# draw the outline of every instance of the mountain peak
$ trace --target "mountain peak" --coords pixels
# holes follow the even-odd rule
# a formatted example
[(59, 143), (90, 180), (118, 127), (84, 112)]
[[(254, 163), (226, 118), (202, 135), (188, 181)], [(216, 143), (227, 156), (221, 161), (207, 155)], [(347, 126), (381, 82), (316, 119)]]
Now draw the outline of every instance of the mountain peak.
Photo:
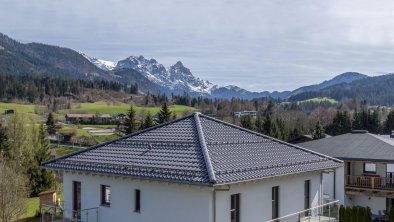
[(184, 67), (183, 63), (181, 61), (177, 61), (175, 65), (174, 66), (180, 67)]

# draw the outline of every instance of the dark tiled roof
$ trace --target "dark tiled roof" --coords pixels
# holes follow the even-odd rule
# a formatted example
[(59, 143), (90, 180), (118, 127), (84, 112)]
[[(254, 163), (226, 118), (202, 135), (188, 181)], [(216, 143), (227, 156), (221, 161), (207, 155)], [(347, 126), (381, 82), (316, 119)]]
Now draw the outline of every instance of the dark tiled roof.
[(377, 135), (369, 133), (357, 132), (359, 133), (349, 133), (337, 136), (312, 141), (298, 144), (303, 147), (337, 158), (344, 160), (368, 160), (388, 162), (394, 162), (394, 140), (388, 136)]
[(145, 179), (172, 181), (184, 183), (207, 184), (220, 184), (231, 183), (282, 175), (331, 168), (341, 166), (341, 162), (330, 157), (283, 142), (198, 113), (181, 118), (172, 122), (160, 125), (131, 135), (44, 163), (44, 167), (52, 169), (58, 169), (106, 174), (130, 176)]

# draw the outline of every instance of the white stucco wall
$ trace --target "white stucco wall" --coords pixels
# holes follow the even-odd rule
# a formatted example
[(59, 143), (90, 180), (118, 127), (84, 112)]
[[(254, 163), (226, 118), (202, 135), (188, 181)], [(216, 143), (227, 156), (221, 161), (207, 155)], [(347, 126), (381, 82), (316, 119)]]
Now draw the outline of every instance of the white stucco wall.
[[(65, 208), (72, 211), (72, 181), (81, 181), (81, 197), (82, 209), (85, 209), (100, 206), (101, 201), (100, 196), (100, 185), (111, 185), (111, 203), (110, 207), (100, 207), (100, 222), (116, 222), (120, 221), (125, 222), (147, 222), (151, 221), (170, 222), (182, 222), (186, 221), (191, 222), (195, 222), (210, 221), (212, 216), (211, 210), (212, 196), (210, 189), (197, 186), (178, 185), (174, 184), (141, 181), (103, 176), (95, 176), (80, 174), (76, 174), (64, 173), (64, 194)], [(141, 189), (141, 213), (134, 212), (134, 189)]]
[(369, 206), (370, 207), (373, 214), (378, 214), (378, 210), (379, 211), (383, 212), (383, 210), (386, 210), (386, 198), (384, 197), (378, 197), (357, 195), (353, 196), (349, 196), (351, 200), (352, 206), (361, 206), (365, 207)]
[(230, 206), (230, 195), (232, 194), (241, 193), (241, 205), (240, 212), (241, 221), (248, 222), (261, 222), (271, 220), (272, 212), (272, 198), (271, 194), (273, 186), (279, 186), (279, 203), (280, 201), (279, 212), (280, 216), (284, 216), (304, 209), (304, 180), (311, 180), (311, 197), (311, 207), (315, 206), (319, 204), (320, 172), (316, 172), (305, 175), (300, 175), (270, 179), (257, 183), (252, 183), (241, 185), (236, 185), (231, 187), (230, 191), (222, 192), (217, 192), (217, 196), (216, 200), (217, 204), (217, 222), (225, 222), (230, 221), (230, 214), (229, 210)]
[[(81, 181), (81, 193), (82, 209), (100, 206), (100, 185), (111, 185), (111, 207), (100, 207), (100, 222), (115, 222), (119, 221), (142, 222), (158, 221), (163, 222), (213, 222), (213, 188), (188, 185), (180, 185), (169, 183), (162, 183), (103, 176), (83, 174), (64, 173), (64, 188), (65, 208), (69, 213), (72, 209), (72, 181)], [(254, 182), (230, 185), (228, 191), (216, 191), (216, 222), (230, 222), (230, 202), (231, 194), (241, 193), (241, 202), (240, 212), (242, 222), (263, 222), (271, 219), (272, 204), (271, 197), (272, 187), (279, 186), (280, 190), (279, 196), (280, 202), (279, 212), (281, 217), (304, 209), (304, 180), (311, 180), (310, 195), (311, 207), (319, 205), (320, 197), (320, 172), (310, 172), (310, 173), (279, 177)], [(134, 189), (141, 189), (141, 213), (133, 212), (134, 206)]]

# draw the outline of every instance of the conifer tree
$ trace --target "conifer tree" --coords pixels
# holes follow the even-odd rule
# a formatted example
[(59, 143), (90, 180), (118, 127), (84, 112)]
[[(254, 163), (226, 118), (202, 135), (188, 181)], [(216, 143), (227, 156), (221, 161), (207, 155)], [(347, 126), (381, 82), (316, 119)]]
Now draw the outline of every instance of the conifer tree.
[(130, 134), (134, 133), (138, 129), (136, 117), (136, 112), (134, 108), (133, 104), (131, 104), (126, 116), (126, 122), (125, 120), (126, 126), (126, 134)]
[(324, 128), (321, 124), (320, 121), (317, 121), (314, 132), (313, 133), (313, 139), (320, 139), (324, 137)]
[(167, 122), (169, 122), (171, 118), (171, 112), (168, 107), (167, 103), (164, 103), (161, 108), (161, 109), (158, 114), (158, 120), (160, 124)]
[(150, 113), (149, 111), (145, 117), (143, 127), (144, 125), (144, 129), (152, 127), (154, 125), (152, 117)]
[(255, 122), (255, 127), (254, 127), (257, 132), (259, 133), (263, 133), (263, 122), (260, 116), (260, 115), (257, 114), (257, 116)]
[(242, 116), (241, 119), (241, 126), (244, 128), (251, 130), (255, 129), (254, 128), (252, 120), (252, 117), (248, 115), (244, 116)]
[(29, 180), (30, 178), (31, 194), (34, 196), (41, 192), (49, 189), (53, 186), (55, 182), (53, 174), (45, 169), (41, 168), (41, 164), (46, 161), (49, 160), (49, 156), (48, 152), (50, 147), (50, 144), (48, 139), (48, 135), (45, 128), (42, 123), (39, 128), (38, 137), (38, 146), (35, 151), (34, 160), (29, 167), (28, 172)]
[(394, 110), (393, 110), (388, 114), (387, 118), (384, 123), (384, 133), (389, 134), (394, 130)]
[(56, 133), (55, 125), (55, 121), (53, 115), (53, 114), (51, 111), (49, 114), (46, 122), (48, 133), (52, 135)]

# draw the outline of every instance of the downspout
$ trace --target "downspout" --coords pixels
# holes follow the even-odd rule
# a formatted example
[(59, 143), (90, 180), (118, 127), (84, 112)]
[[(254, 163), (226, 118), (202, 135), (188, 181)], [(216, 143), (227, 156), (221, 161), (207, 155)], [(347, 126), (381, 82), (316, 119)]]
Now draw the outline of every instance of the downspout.
[(321, 171), (320, 176), (320, 198), (319, 205), (322, 205), (323, 203), (323, 173), (325, 172)]
[(333, 182), (334, 180), (333, 189), (333, 199), (336, 200), (336, 168), (334, 171), (334, 177)]

